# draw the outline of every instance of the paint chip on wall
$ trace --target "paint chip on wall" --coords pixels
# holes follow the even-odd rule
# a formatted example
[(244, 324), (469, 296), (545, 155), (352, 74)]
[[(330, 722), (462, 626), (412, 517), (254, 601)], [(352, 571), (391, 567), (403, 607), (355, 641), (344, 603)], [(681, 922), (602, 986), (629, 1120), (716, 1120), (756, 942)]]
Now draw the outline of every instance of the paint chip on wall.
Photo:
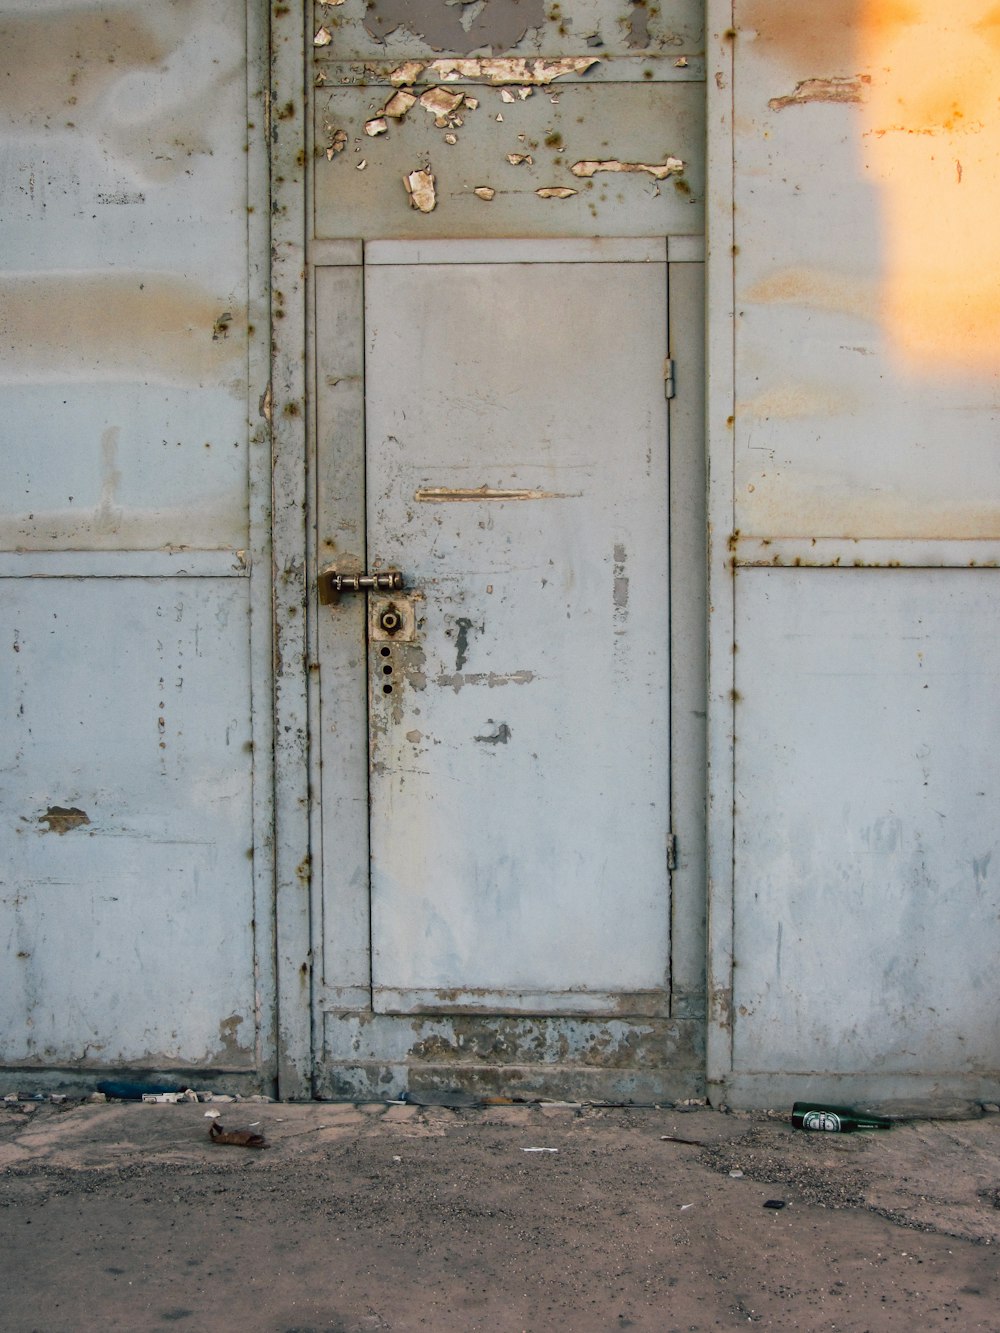
[(436, 206), (436, 198), (435, 177), (432, 170), (428, 167), (411, 172), (403, 179), (408, 194), (411, 206), (424, 213), (431, 213)]

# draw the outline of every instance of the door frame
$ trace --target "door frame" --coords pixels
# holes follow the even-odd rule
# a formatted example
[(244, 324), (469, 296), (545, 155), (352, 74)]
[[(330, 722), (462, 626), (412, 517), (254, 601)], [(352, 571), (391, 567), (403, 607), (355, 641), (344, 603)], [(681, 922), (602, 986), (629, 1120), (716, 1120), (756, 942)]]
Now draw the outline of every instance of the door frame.
[[(318, 746), (309, 747), (310, 730), (318, 714), (318, 672), (310, 621), (311, 570), (316, 566), (315, 521), (308, 487), (316, 461), (310, 373), (314, 319), (310, 274), (360, 242), (312, 241), (309, 164), (315, 151), (305, 53), (311, 48), (310, 10), (275, 2), (271, 6), (270, 112), (266, 128), (271, 150), (272, 372), (269, 400), (261, 404), (272, 430), (272, 542), (274, 665), (274, 842), (279, 1096), (287, 1100), (311, 1098), (322, 1034), (316, 1021), (322, 923), (319, 877), (312, 874), (311, 856), (319, 841), (319, 803), (310, 799), (318, 781)], [(675, 395), (669, 403), (670, 499), (671, 812), (676, 848), (670, 875), (671, 1020), (678, 1023), (684, 1052), (670, 1096), (696, 1095), (704, 1085), (705, 962), (706, 585), (706, 476), (704, 450), (704, 242), (702, 236), (668, 236), (669, 340), (675, 371)]]

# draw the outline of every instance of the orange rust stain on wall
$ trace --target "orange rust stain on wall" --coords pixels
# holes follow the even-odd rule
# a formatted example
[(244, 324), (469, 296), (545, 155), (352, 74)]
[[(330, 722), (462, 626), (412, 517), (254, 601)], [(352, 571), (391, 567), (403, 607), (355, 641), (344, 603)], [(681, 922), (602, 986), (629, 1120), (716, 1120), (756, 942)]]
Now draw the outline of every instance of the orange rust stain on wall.
[[(12, 273), (0, 276), (0, 382), (31, 382), (60, 380), (145, 381), (178, 384), (217, 383), (220, 372), (245, 360), (244, 314), (191, 281), (132, 272), (126, 274)], [(227, 311), (232, 314), (226, 338), (212, 338), (217, 319)]]
[[(738, 0), (735, 9), (736, 26), (739, 33), (756, 33), (753, 52), (755, 58), (770, 59), (802, 77), (825, 77), (854, 74), (857, 70), (856, 35), (858, 17), (862, 0), (827, 0), (822, 4), (811, 4), (804, 0)], [(898, 7), (906, 8), (901, 0)]]
[(812, 538), (906, 540), (997, 540), (1000, 536), (1000, 507), (994, 503), (963, 503), (924, 492), (917, 494), (844, 486), (836, 476), (811, 472), (764, 477), (745, 468), (739, 482), (754, 476), (754, 492), (739, 494), (736, 513), (742, 536), (749, 538)]
[(747, 288), (741, 293), (742, 299), (764, 304), (788, 304), (836, 311), (875, 321), (880, 317), (879, 292), (877, 286), (846, 271), (831, 271), (803, 267), (779, 270)]
[(133, 12), (109, 7), (105, 10), (78, 13), (44, 10), (32, 16), (6, 16), (0, 28), (0, 113), (6, 113), (22, 124), (47, 124), (57, 115), (56, 127), (73, 118), (74, 109), (92, 101), (108, 86), (133, 69), (156, 67), (169, 52), (170, 46)]
[(797, 0), (737, 0), (735, 11), (738, 32), (755, 33), (759, 57), (773, 60), (802, 77), (850, 76), (865, 67), (859, 56), (860, 30), (862, 24), (876, 34), (920, 21), (921, 0), (826, 0), (821, 4)]

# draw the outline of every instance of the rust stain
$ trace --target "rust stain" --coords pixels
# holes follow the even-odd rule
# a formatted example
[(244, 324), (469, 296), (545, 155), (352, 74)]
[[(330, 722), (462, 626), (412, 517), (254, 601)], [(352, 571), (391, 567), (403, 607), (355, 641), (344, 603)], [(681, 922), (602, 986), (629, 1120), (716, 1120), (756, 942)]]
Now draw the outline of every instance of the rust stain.
[(799, 383), (790, 383), (777, 385), (749, 399), (740, 401), (737, 406), (741, 413), (750, 415), (760, 420), (791, 419), (820, 416), (833, 417), (855, 409), (857, 404), (842, 382), (828, 386)]
[(39, 816), (38, 823), (48, 825), (42, 832), (63, 835), (70, 831), (91, 824), (90, 819), (84, 811), (76, 807), (69, 807), (51, 806), (43, 815)]
[(479, 501), (525, 501), (551, 499), (579, 498), (582, 493), (555, 493), (536, 489), (516, 488), (493, 488), (485, 486), (476, 488), (421, 487), (414, 492), (414, 500), (418, 502), (435, 503)]
[(96, 102), (107, 88), (133, 70), (155, 68), (169, 55), (171, 44), (138, 17), (136, 9), (108, 7), (74, 14), (72, 10), (60, 10), (56, 19), (50, 9), (28, 16), (5, 14), (0, 52), (0, 113), (6, 113), (20, 124), (48, 126), (59, 107), (64, 105), (69, 121), (80, 115), (90, 103)]
[(811, 78), (799, 81), (792, 93), (770, 99), (768, 105), (771, 110), (780, 111), (792, 106), (799, 106), (817, 103), (846, 104), (863, 102), (870, 89), (871, 77), (866, 74), (851, 78), (840, 77), (830, 78)]
[[(130, 173), (152, 182), (171, 181), (187, 170), (192, 157), (212, 154), (214, 122), (226, 107), (226, 90), (242, 73), (242, 58), (233, 55), (225, 68), (216, 62), (209, 75), (193, 74), (182, 89), (172, 83), (171, 59), (190, 38), (191, 20), (187, 5), (134, 6), (114, 5), (73, 13), (73, 7), (25, 17), (6, 15), (0, 55), (0, 117), (6, 116), (20, 128), (55, 135), (86, 135)], [(141, 194), (131, 191), (108, 202), (142, 201)]]
[(845, 272), (803, 268), (790, 268), (781, 270), (754, 284), (742, 293), (742, 299), (765, 304), (780, 303), (808, 306), (857, 315), (875, 321), (879, 313), (879, 293), (876, 283), (859, 278)]
[[(857, 67), (857, 32), (863, 9), (870, 0), (827, 0), (821, 5), (806, 4), (799, 0), (737, 0), (735, 15), (738, 28), (741, 32), (757, 34), (752, 50), (756, 59), (773, 59), (792, 71), (806, 73), (822, 70), (832, 74), (851, 74)], [(913, 6), (905, 0), (879, 0), (879, 7), (886, 16), (882, 21), (891, 22), (889, 15), (896, 14), (904, 22), (913, 15)]]
[(223, 371), (231, 372), (247, 357), (242, 338), (230, 336), (245, 325), (244, 313), (229, 311), (228, 337), (214, 337), (219, 311), (219, 297), (190, 280), (143, 272), (107, 273), (22, 273), (0, 275), (0, 382), (24, 383), (74, 380), (216, 385)]
[[(921, 493), (903, 493), (898, 489), (860, 490), (850, 479), (807, 473), (794, 477), (780, 474), (766, 477), (746, 464), (745, 458), (737, 480), (741, 484), (752, 478), (755, 488), (751, 496), (744, 495), (738, 503), (738, 520), (745, 538), (833, 538), (846, 541), (868, 539), (957, 540), (996, 540), (1000, 535), (1000, 505), (983, 497), (976, 504), (926, 490)], [(763, 563), (783, 564), (779, 556)]]

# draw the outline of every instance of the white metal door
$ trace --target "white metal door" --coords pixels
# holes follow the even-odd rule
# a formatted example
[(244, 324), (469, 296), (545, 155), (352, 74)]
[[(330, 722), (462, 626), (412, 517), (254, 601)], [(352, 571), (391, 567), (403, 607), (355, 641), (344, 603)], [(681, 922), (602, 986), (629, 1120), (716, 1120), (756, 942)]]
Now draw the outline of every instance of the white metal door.
[[(319, 611), (323, 765), (324, 981), (338, 1003), (388, 1013), (665, 1013), (669, 954), (668, 460), (664, 365), (667, 349), (667, 267), (664, 241), (374, 243), (363, 267), (327, 268), (317, 277), (319, 561), (344, 572), (401, 570), (403, 593), (347, 594)], [(370, 798), (370, 882), (363, 856), (366, 796)], [(364, 340), (350, 335), (363, 293)]]

